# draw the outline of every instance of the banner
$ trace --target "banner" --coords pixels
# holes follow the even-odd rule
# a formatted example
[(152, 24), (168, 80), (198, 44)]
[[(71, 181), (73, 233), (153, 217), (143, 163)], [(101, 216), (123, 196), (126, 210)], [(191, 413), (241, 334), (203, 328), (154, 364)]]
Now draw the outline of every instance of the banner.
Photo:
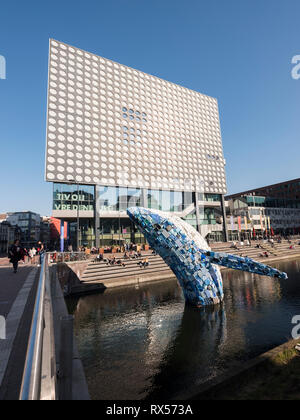
[(260, 216), (261, 230), (264, 231), (263, 222), (262, 213)]
[(60, 223), (61, 225), (60, 219), (59, 219), (52, 217), (50, 219), (50, 239), (53, 240), (58, 240), (60, 236)]
[(60, 232), (60, 252), (64, 252), (64, 238), (65, 234), (64, 227), (65, 225), (63, 221), (61, 221)]
[(241, 222), (241, 218), (239, 215), (238, 220), (239, 233), (240, 232), (242, 231)]
[(248, 229), (247, 217), (245, 215), (244, 218), (245, 230), (249, 230)]
[[(61, 235), (61, 223), (62, 223), (61, 219), (56, 219), (58, 218), (51, 217), (50, 220), (50, 239), (55, 241), (59, 240), (59, 239)], [(64, 230), (63, 228), (64, 234), (64, 239), (69, 239), (68, 236), (68, 222), (64, 222)]]
[(232, 231), (236, 230), (235, 229), (234, 222), (234, 218), (232, 215), (230, 218)]

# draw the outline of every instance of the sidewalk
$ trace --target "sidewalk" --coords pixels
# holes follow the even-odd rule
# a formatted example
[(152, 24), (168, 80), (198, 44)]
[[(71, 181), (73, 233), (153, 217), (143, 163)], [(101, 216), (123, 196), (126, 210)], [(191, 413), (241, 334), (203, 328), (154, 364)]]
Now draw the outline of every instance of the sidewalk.
[(32, 268), (29, 266), (25, 266), (21, 265), (18, 270), (18, 271), (15, 275), (12, 268), (0, 267), (0, 315), (7, 317), (12, 305), (16, 298), (24, 283), (24, 282)]
[[(0, 268), (3, 267), (12, 267), (12, 264), (10, 263), (8, 258), (6, 257), (1, 257), (0, 260)], [(30, 265), (27, 260), (27, 259), (26, 257), (26, 262), (24, 265), (22, 261), (19, 262), (19, 265), (20, 267)]]
[(21, 385), (29, 335), (35, 298), (37, 281), (40, 269), (21, 265), (17, 273), (13, 273), (12, 268), (0, 267), (0, 315), (5, 317), (6, 321), (6, 339), (0, 339), (0, 400), (14, 400), (18, 399)]

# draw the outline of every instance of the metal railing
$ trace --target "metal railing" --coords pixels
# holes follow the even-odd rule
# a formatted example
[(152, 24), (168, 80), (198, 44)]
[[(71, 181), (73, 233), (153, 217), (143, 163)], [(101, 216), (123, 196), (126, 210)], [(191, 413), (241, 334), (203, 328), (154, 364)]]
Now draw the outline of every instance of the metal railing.
[(83, 252), (50, 252), (49, 255), (49, 261), (50, 263), (69, 262), (80, 261), (88, 259), (88, 256)]
[[(56, 370), (55, 366), (55, 351), (53, 343), (48, 337), (53, 333), (53, 319), (51, 293), (48, 264), (49, 255), (45, 253), (41, 257), (41, 266), (36, 295), (29, 339), (28, 344), (25, 364), (19, 400), (41, 400), (42, 377), (46, 377), (48, 389), (52, 399), (56, 399), (56, 373), (53, 368)], [(43, 375), (43, 365), (47, 366), (48, 361), (53, 364), (47, 371), (52, 373), (48, 375)], [(47, 344), (46, 358), (44, 355), (44, 340)]]
[(25, 365), (20, 396), (20, 400), (35, 400), (39, 399), (40, 388), (41, 366), (42, 355), (43, 335), (44, 305), (46, 278), (45, 272), (46, 268), (46, 258), (45, 254), (41, 256), (41, 268), (36, 298), (33, 315), (28, 347)]

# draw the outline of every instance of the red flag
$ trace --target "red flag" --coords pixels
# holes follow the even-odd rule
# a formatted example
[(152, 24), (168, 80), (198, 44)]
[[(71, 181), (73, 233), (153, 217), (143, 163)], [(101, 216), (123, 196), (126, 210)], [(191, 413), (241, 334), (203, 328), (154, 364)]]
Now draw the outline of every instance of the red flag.
[(271, 235), (274, 236), (274, 231), (272, 227), (271, 228)]
[(256, 232), (254, 227), (253, 230), (253, 237), (256, 237)]
[(238, 224), (239, 230), (241, 233), (242, 229), (241, 222), (241, 218), (239, 215), (238, 220)]

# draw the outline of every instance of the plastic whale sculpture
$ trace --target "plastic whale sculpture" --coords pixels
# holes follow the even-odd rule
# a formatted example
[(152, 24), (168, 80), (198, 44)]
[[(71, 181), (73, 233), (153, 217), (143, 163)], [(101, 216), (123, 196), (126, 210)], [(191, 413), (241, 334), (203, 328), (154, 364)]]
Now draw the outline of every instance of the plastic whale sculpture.
[(186, 302), (199, 307), (204, 306), (217, 304), (223, 301), (224, 296), (222, 276), (218, 266), (222, 266), (251, 273), (283, 279), (287, 279), (287, 274), (276, 269), (250, 259), (212, 251), (203, 237), (190, 225), (177, 216), (157, 210), (138, 207), (131, 207), (126, 210), (130, 218), (144, 235), (151, 247), (160, 255), (175, 274), (183, 290)]

